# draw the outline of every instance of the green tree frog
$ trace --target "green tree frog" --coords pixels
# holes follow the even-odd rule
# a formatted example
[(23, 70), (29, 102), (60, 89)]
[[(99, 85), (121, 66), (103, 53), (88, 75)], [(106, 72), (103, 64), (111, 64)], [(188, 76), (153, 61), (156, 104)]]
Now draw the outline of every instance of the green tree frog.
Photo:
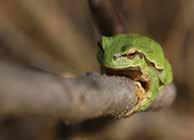
[(147, 37), (134, 34), (121, 34), (110, 37), (103, 36), (101, 42), (100, 46), (101, 48), (98, 53), (98, 60), (101, 66), (102, 73), (109, 75), (123, 76), (128, 77), (134, 80), (138, 88), (137, 95), (139, 99), (137, 104), (131, 111), (131, 113), (142, 111), (146, 110), (157, 96), (161, 88), (165, 85), (171, 83), (173, 78), (172, 74), (172, 70), (171, 66), (169, 62), (165, 57), (163, 51), (161, 47), (158, 43), (151, 39)]

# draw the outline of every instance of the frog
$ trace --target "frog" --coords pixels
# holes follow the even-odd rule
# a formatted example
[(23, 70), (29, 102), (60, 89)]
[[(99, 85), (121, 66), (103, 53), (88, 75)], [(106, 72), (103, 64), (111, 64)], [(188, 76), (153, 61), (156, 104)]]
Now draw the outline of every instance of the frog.
[(98, 52), (97, 58), (100, 65), (102, 74), (105, 74), (113, 76), (123, 76), (129, 78), (133, 80), (137, 88), (138, 89), (136, 93), (138, 100), (136, 104), (133, 109), (127, 113), (128, 115), (137, 112), (141, 112), (147, 110), (159, 94), (159, 91), (165, 86), (172, 83), (173, 78), (172, 67), (170, 63), (164, 54), (163, 48), (161, 47), (159, 43), (148, 37), (137, 34), (117, 34), (119, 35), (107, 36), (102, 36), (99, 44), (100, 48)]

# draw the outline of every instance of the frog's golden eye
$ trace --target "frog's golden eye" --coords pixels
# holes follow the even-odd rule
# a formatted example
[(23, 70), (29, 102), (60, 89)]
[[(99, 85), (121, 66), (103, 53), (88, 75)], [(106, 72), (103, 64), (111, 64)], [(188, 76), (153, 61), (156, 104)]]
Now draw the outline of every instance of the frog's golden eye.
[(133, 53), (128, 53), (127, 56), (128, 59), (132, 59), (136, 56), (137, 52), (131, 52)]

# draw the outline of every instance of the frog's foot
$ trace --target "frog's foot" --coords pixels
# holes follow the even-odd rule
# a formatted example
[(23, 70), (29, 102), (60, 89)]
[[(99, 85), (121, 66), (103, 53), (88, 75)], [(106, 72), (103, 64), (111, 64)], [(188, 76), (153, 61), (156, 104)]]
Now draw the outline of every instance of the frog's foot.
[(136, 112), (140, 111), (142, 106), (142, 101), (146, 99), (147, 97), (146, 91), (142, 86), (140, 82), (135, 82), (137, 88), (136, 95), (138, 98), (137, 105), (136, 103), (135, 107), (128, 112), (126, 113), (126, 117), (130, 116)]

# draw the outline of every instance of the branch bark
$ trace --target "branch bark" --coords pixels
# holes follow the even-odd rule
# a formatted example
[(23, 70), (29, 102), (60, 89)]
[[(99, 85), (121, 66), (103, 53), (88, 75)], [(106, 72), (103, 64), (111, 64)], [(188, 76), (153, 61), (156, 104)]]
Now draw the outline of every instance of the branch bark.
[(106, 115), (116, 116), (124, 111), (129, 110), (135, 105), (137, 101), (137, 97), (135, 95), (136, 90), (133, 81), (125, 78), (119, 77), (115, 77), (101, 76), (97, 74), (88, 74), (81, 76), (73, 78), (65, 78), (61, 76), (50, 73), (18, 64), (8, 61), (4, 61), (0, 60), (0, 111), (1, 115), (27, 115), (48, 116), (62, 119), (69, 122), (82, 121), (91, 118), (102, 116), (108, 116)]
[[(62, 119), (67, 122), (76, 122), (81, 121), (92, 118), (103, 116), (125, 117), (123, 112), (126, 112), (131, 110), (137, 102), (136, 91), (135, 85), (132, 80), (122, 77), (116, 77), (102, 76), (98, 74), (91, 73), (80, 76), (73, 78), (67, 78), (27, 66), (19, 64), (10, 61), (6, 61), (0, 60), (0, 115), (29, 115), (42, 116), (53, 117), (58, 119)], [(173, 102), (175, 96), (168, 96), (171, 95), (175, 95), (175, 90), (171, 91), (167, 88), (163, 88), (165, 89), (159, 94), (161, 94), (156, 101), (152, 106), (150, 110), (161, 108), (168, 106)]]

